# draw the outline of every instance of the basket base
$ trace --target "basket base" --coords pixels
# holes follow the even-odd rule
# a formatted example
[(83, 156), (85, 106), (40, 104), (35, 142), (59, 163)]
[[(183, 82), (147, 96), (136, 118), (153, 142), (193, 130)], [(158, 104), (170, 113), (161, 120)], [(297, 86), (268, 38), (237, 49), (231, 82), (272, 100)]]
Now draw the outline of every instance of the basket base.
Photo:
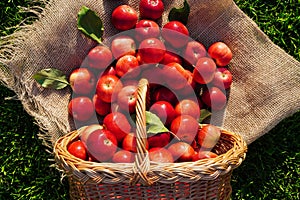
[(156, 183), (150, 186), (145, 186), (139, 185), (131, 186), (127, 184), (123, 183), (117, 184), (98, 184), (94, 182), (89, 182), (83, 183), (77, 180), (72, 177), (69, 177), (70, 193), (70, 198), (76, 200), (80, 199), (81, 200), (117, 199), (128, 200), (153, 200), (157, 199), (162, 200), (174, 200), (180, 199), (184, 200), (188, 199), (201, 200), (214, 200), (218, 199), (225, 200), (230, 199), (231, 194), (232, 190), (230, 183), (231, 179), (231, 172), (220, 176), (213, 180), (206, 181), (202, 180), (190, 183), (184, 182), (178, 182), (170, 184)]

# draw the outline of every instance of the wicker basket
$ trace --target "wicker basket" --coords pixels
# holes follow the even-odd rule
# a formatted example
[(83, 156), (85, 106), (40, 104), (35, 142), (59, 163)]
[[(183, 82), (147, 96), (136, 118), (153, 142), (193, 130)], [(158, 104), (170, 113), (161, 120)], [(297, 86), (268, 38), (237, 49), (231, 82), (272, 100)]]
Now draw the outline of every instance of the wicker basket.
[(213, 150), (219, 155), (215, 158), (205, 159), (194, 162), (168, 163), (158, 163), (149, 161), (148, 153), (145, 147), (146, 129), (145, 113), (148, 85), (148, 80), (142, 79), (139, 84), (138, 91), (138, 97), (136, 109), (137, 117), (137, 152), (134, 163), (101, 163), (84, 161), (71, 155), (67, 150), (67, 145), (79, 137), (80, 130), (71, 132), (60, 138), (56, 143), (54, 147), (54, 152), (57, 165), (68, 176), (69, 186), (69, 190), (71, 199), (172, 199), (230, 199), (232, 189), (230, 183), (232, 170), (240, 165), (245, 158), (247, 149), (247, 145), (241, 136), (222, 129), (221, 138)]

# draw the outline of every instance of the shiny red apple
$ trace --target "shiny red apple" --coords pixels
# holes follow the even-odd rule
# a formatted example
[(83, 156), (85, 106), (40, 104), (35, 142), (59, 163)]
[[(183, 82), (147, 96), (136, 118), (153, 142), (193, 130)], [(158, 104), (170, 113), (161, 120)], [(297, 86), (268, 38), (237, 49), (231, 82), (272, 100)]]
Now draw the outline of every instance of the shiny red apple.
[(138, 20), (138, 14), (136, 10), (132, 7), (128, 5), (124, 4), (115, 8), (112, 13), (112, 23), (116, 29), (123, 31), (128, 30), (134, 27)]
[(214, 86), (215, 86), (222, 89), (229, 89), (232, 83), (232, 77), (233, 79), (231, 72), (226, 68), (217, 68), (217, 70), (214, 76), (214, 78), (212, 82)]
[(184, 24), (179, 21), (170, 21), (164, 25), (162, 29), (161, 34), (165, 41), (173, 47), (176, 48), (181, 48), (185, 46), (188, 42), (189, 38), (189, 32), (187, 28)]
[(191, 116), (196, 119), (199, 119), (200, 115), (200, 108), (198, 104), (198, 102), (196, 102), (190, 99), (183, 99), (176, 105), (175, 110), (176, 116), (184, 115), (188, 115)]
[(181, 162), (185, 162), (192, 161), (193, 156), (195, 153), (194, 149), (188, 143), (184, 142), (177, 142), (175, 143), (170, 145), (168, 148), (169, 151), (173, 156), (174, 161)]
[(159, 26), (155, 21), (151, 20), (141, 19), (143, 20), (138, 21), (135, 27), (135, 36), (136, 40), (140, 42), (141, 41), (148, 38), (158, 38), (160, 34), (160, 30)]
[(220, 139), (221, 135), (221, 131), (218, 127), (211, 124), (207, 124), (209, 125), (204, 126), (200, 129), (199, 130), (197, 134), (197, 138), (196, 138), (198, 143), (201, 147), (201, 149), (207, 150), (211, 150), (218, 142)]
[[(115, 67), (116, 74), (120, 77), (125, 78), (132, 78), (130, 79), (137, 77), (140, 73), (139, 63), (136, 57), (132, 55), (127, 55), (120, 57), (117, 61)], [(124, 76), (125, 75), (127, 76)]]
[(87, 58), (87, 62), (89, 66), (89, 67), (100, 70), (104, 70), (105, 69), (111, 64), (113, 56), (111, 51), (108, 47), (100, 45), (98, 45), (90, 50), (88, 53)]
[(140, 42), (138, 51), (140, 58), (141, 59), (143, 63), (159, 63), (164, 57), (165, 51), (166, 53), (166, 48), (163, 42), (160, 40), (156, 38), (148, 38)]
[(104, 101), (100, 98), (99, 98), (98, 94), (95, 94), (92, 99), (96, 113), (99, 115), (104, 116), (111, 112), (111, 103), (108, 103)]
[(207, 52), (205, 47), (202, 43), (192, 40), (194, 41), (189, 41), (186, 46), (182, 54), (183, 57), (189, 64), (194, 65), (197, 63), (198, 59), (206, 56), (207, 54)]
[(82, 122), (87, 121), (92, 117), (95, 112), (94, 106), (92, 100), (88, 97), (84, 96), (80, 96), (78, 97), (72, 98), (68, 105), (68, 113), (72, 116), (74, 120), (80, 121)]
[(119, 112), (112, 112), (105, 116), (103, 120), (103, 125), (110, 131), (114, 134), (118, 142), (120, 143), (126, 135), (130, 133), (131, 129), (131, 126), (126, 116), (123, 114)]
[(202, 57), (198, 59), (198, 60), (193, 71), (193, 78), (197, 83), (202, 84), (207, 84), (211, 82), (213, 80), (216, 69), (216, 65), (214, 61), (210, 58), (206, 57)]
[(160, 18), (161, 17), (163, 12), (164, 12), (164, 4), (162, 0), (140, 0), (139, 6), (139, 10), (140, 12), (141, 18), (148, 19), (156, 20)]
[(133, 153), (129, 151), (123, 150), (122, 149), (118, 151), (113, 155), (112, 160), (112, 162), (117, 163), (133, 163), (135, 158)]
[(90, 134), (89, 135), (87, 139), (86, 145), (89, 153), (91, 154), (93, 158), (100, 162), (104, 162), (110, 160), (113, 156), (117, 150), (117, 140), (113, 133), (112, 134), (109, 130), (103, 129), (99, 129), (101, 130), (96, 130)]
[(136, 108), (137, 96), (137, 86), (135, 85), (129, 85), (124, 87), (123, 87), (118, 94), (117, 101), (118, 104), (121, 109), (126, 112), (130, 113), (134, 113)]
[(212, 87), (204, 91), (201, 97), (202, 102), (213, 110), (221, 110), (225, 108), (227, 102), (227, 98), (225, 94), (225, 91), (220, 89), (217, 87)]
[(85, 68), (77, 68), (71, 72), (69, 79), (69, 82), (73, 92), (80, 95), (85, 95), (90, 94), (93, 90), (95, 86), (96, 82), (96, 80), (95, 76), (89, 69)]
[(117, 35), (116, 37), (112, 39), (111, 46), (110, 45), (112, 54), (115, 59), (119, 59), (121, 57), (125, 55), (135, 55), (136, 51), (136, 44), (133, 38), (127, 35)]
[(223, 67), (227, 65), (231, 62), (233, 56), (232, 53), (231, 49), (228, 46), (228, 45), (223, 42), (219, 41), (220, 42), (216, 42), (209, 46), (208, 51), (209, 56), (213, 59), (214, 59), (217, 65), (221, 67)]
[(149, 151), (149, 157), (150, 161), (161, 163), (173, 163), (174, 161), (173, 157), (170, 151), (164, 148), (156, 147), (155, 148), (151, 148)]
[(153, 103), (149, 109), (150, 112), (156, 114), (160, 119), (166, 126), (169, 126), (173, 120), (176, 116), (175, 110), (174, 109), (171, 103), (170, 103), (166, 101), (155, 101), (157, 102)]
[(170, 127), (170, 131), (174, 133), (179, 139), (186, 142), (190, 144), (192, 143), (194, 139), (197, 134), (199, 128), (199, 124), (197, 120), (191, 116), (189, 115), (179, 115), (181, 116), (177, 116), (172, 122)]
[(96, 87), (96, 93), (101, 100), (107, 103), (111, 103), (115, 101), (116, 99), (116, 94), (119, 93), (123, 86), (122, 82), (121, 82), (117, 76), (111, 75), (103, 75), (105, 76), (101, 76), (98, 81)]

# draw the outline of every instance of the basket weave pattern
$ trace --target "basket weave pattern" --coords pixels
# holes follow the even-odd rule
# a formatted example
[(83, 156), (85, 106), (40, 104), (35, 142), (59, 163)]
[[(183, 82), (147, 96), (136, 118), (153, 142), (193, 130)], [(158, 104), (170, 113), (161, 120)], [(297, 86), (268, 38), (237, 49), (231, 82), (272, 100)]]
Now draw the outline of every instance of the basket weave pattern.
[(67, 174), (69, 179), (70, 191), (70, 195), (72, 199), (155, 199), (229, 199), (231, 192), (231, 188), (230, 183), (232, 170), (240, 165), (245, 158), (247, 149), (247, 145), (241, 136), (222, 129), (221, 138), (212, 151), (220, 155), (215, 158), (201, 160), (194, 162), (168, 163), (161, 163), (151, 162), (145, 147), (146, 131), (145, 109), (146, 109), (148, 82), (143, 78), (139, 83), (136, 111), (137, 115), (137, 152), (134, 163), (101, 163), (86, 161), (80, 159), (73, 156), (67, 151), (67, 147), (72, 141), (77, 140), (80, 134), (80, 129), (69, 133), (61, 137), (56, 143), (54, 147), (54, 151), (57, 165)]

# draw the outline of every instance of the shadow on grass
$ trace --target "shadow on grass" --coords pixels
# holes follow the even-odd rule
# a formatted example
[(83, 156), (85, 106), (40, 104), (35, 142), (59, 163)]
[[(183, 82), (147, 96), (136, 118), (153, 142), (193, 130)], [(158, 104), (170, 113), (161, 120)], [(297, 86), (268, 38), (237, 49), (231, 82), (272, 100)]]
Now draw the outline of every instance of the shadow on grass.
[(11, 199), (67, 199), (68, 192), (67, 180), (65, 179), (60, 183), (60, 173), (54, 168), (49, 166), (55, 162), (48, 159), (53, 159), (53, 157), (50, 153), (46, 152), (46, 147), (42, 145), (42, 141), (37, 138), (37, 136), (39, 129), (32, 118), (26, 113), (19, 101), (15, 100), (5, 100), (5, 98), (14, 96), (15, 94), (11, 91), (0, 85), (0, 147), (1, 157), (0, 180), (0, 199), (10, 200)]
[(299, 135), (300, 131), (300, 112), (297, 113), (281, 122), (268, 133), (249, 145), (249, 147), (246, 159), (241, 166), (234, 170), (232, 178), (232, 182), (233, 190), (232, 199), (300, 199), (299, 193), (300, 183), (300, 168), (299, 170), (300, 162), (300, 139)]

